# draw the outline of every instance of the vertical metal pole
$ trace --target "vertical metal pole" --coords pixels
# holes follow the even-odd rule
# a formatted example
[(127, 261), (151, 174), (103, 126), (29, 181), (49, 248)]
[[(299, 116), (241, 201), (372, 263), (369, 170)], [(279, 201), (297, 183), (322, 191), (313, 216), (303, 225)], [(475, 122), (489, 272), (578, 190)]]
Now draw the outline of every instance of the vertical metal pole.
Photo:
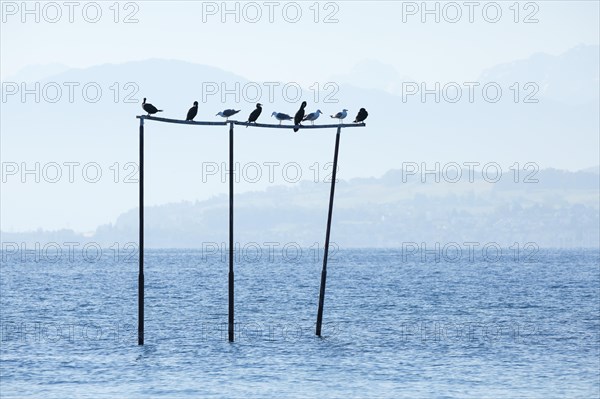
[(331, 226), (333, 207), (337, 168), (340, 137), (341, 127), (337, 127), (337, 131), (334, 154), (332, 179), (331, 184), (329, 205), (327, 225), (326, 236), (324, 250), (323, 264), (321, 278), (319, 299), (317, 320), (316, 329), (316, 335), (320, 337), (321, 333), (322, 322), (324, 301), (327, 272), (327, 265)]
[(234, 339), (234, 272), (233, 268), (234, 260), (234, 241), (233, 236), (234, 198), (233, 198), (234, 182), (234, 123), (230, 121), (229, 140), (229, 264), (228, 285), (229, 300), (228, 323), (228, 340), (233, 343)]
[(144, 118), (140, 118), (139, 139), (139, 257), (138, 295), (138, 345), (144, 345), (144, 262), (144, 180)]

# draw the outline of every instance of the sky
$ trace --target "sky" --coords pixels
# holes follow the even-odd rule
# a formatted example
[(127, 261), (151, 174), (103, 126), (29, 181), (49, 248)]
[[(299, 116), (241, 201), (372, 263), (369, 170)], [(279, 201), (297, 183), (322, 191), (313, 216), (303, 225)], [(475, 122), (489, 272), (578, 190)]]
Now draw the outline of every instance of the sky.
[(72, 67), (88, 67), (94, 65), (157, 58), (175, 59), (216, 66), (256, 81), (295, 81), (307, 85), (347, 71), (362, 60), (373, 60), (392, 66), (401, 74), (423, 81), (476, 79), (483, 70), (498, 64), (526, 58), (537, 51), (557, 55), (579, 44), (598, 44), (598, 24), (599, 2), (593, 1), (477, 2), (471, 8), (463, 2), (421, 2), (369, 1), (303, 2), (227, 2), (157, 1), (120, 2), (118, 8), (113, 1), (91, 6), (84, 1), (71, 8), (58, 3), (56, 8), (41, 2), (2, 2), (1, 53), (1, 78), (5, 80), (26, 66), (57, 63)]
[[(377, 78), (389, 73), (418, 82), (475, 82), (486, 70), (544, 53), (555, 57), (581, 45), (599, 45), (599, 1), (402, 2), (398, 1), (278, 1), (232, 2), (157, 1), (41, 2), (2, 1), (0, 32), (0, 79), (4, 82), (18, 79), (27, 70), (41, 80), (60, 70), (155, 59), (170, 59), (211, 66), (256, 82), (297, 82), (305, 88), (352, 76), (358, 64), (363, 66), (360, 77), (371, 71), (372, 77), (356, 84), (363, 89), (376, 89)], [(443, 157), (459, 157), (459, 151), (472, 150), (472, 156), (523, 162), (536, 161), (541, 165), (575, 170), (597, 166), (598, 155), (585, 139), (571, 140), (565, 148), (563, 127), (583, 126), (589, 134), (597, 110), (571, 111), (565, 106), (555, 115), (542, 115), (538, 129), (557, 126), (552, 137), (543, 137), (525, 125), (534, 119), (519, 113), (515, 119), (523, 131), (502, 127), (534, 140), (518, 147), (503, 139), (502, 132), (485, 136), (464, 133), (472, 118), (466, 110), (444, 125), (430, 128), (440, 135), (421, 138), (414, 132), (408, 132), (413, 144), (389, 145), (379, 153), (367, 137), (358, 137), (344, 149), (345, 178), (381, 176), (390, 169), (400, 169), (400, 159), (436, 161)], [(116, 194), (98, 189), (93, 195), (71, 186), (69, 195), (63, 186), (14, 184), (3, 185), (2, 228), (14, 230), (71, 227), (79, 231), (91, 231), (101, 224), (114, 222), (119, 215), (136, 206), (136, 190), (132, 185)], [(69, 141), (39, 137), (31, 146), (29, 137), (18, 129), (0, 131), (2, 162), (34, 161), (43, 157), (62, 162), (75, 159), (84, 163), (101, 156), (114, 156), (110, 162), (103, 157), (106, 177), (111, 175), (110, 164), (132, 162), (131, 149), (137, 147), (136, 136), (124, 134), (120, 145), (111, 147), (103, 137), (92, 137), (86, 126), (70, 126), (69, 112), (53, 116), (51, 104), (45, 104), (36, 112), (48, 112), (45, 126), (61, 129)], [(189, 187), (172, 182), (172, 188), (159, 187), (147, 204), (156, 205), (185, 200), (202, 200), (226, 191), (226, 184), (216, 189)], [(138, 101), (118, 107), (120, 115), (96, 120), (112, 132), (133, 131), (118, 118), (140, 112)], [(38, 105), (30, 103), (16, 104), (13, 97), (11, 105), (19, 107), (12, 120), (4, 114), (2, 126), (36, 126), (34, 119), (20, 125), (18, 118), (29, 117)], [(176, 98), (169, 99), (170, 110), (187, 110), (191, 86), (168, 89)], [(56, 207), (74, 212), (59, 213), (36, 209), (37, 198), (54, 198)], [(311, 163), (329, 160), (330, 148), (314, 144)], [(501, 118), (494, 114), (475, 128), (489, 132)], [(368, 120), (375, 131), (390, 115), (379, 115)], [(80, 101), (72, 108), (83, 114), (96, 105)], [(387, 93), (379, 93), (370, 99), (379, 105), (387, 105)], [(562, 86), (558, 92), (576, 97), (581, 90)], [(574, 74), (569, 68), (560, 75), (568, 87)], [(282, 152), (282, 158), (294, 159), (296, 148), (292, 145), (289, 153)], [(97, 204), (100, 211), (90, 212), (83, 204)], [(429, 123), (427, 112), (413, 114)], [(589, 86), (588, 74), (582, 74), (582, 84)], [(525, 107), (507, 108), (502, 112), (518, 111)], [(165, 170), (156, 178), (168, 181)], [(183, 170), (175, 161), (174, 174)], [(173, 144), (167, 135), (162, 146)], [(151, 83), (164, 81), (159, 74)], [(196, 87), (205, 77), (197, 76)], [(364, 96), (353, 102), (367, 101)], [(429, 134), (425, 127), (419, 134)]]

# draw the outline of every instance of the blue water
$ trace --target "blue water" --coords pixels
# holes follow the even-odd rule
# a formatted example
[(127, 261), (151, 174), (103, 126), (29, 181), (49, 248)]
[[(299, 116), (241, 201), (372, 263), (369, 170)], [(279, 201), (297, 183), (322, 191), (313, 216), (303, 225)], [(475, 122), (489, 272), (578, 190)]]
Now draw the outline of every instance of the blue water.
[(1, 376), (0, 393), (3, 398), (208, 397), (258, 397), (521, 398), (597, 398), (600, 393), (600, 263), (598, 250), (543, 250), (525, 259), (506, 256), (494, 261), (480, 256), (455, 262), (404, 256), (400, 250), (338, 250), (329, 266), (322, 339), (314, 336), (321, 265), (317, 252), (305, 249), (301, 257), (264, 256), (259, 260), (242, 257), (236, 265), (236, 343), (227, 343), (227, 262), (218, 255), (203, 258), (201, 251), (151, 250), (146, 252), (146, 346), (137, 347), (137, 258), (106, 249), (99, 261), (83, 258), (81, 251), (52, 258), (3, 254), (1, 276)]

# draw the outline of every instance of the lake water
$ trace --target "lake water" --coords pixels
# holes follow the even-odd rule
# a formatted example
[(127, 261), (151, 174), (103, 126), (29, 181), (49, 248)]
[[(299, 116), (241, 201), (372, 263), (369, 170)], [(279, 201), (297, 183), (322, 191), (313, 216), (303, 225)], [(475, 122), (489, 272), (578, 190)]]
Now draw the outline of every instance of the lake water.
[(268, 397), (511, 398), (591, 398), (600, 395), (600, 262), (598, 250), (544, 250), (524, 256), (505, 249), (501, 257), (463, 256), (459, 259), (410, 256), (400, 250), (338, 250), (329, 264), (322, 339), (314, 336), (321, 268), (320, 252), (308, 248), (297, 254), (242, 254), (236, 265), (236, 342), (227, 343), (227, 261), (217, 253), (207, 257), (199, 250), (146, 250), (146, 346), (137, 346), (137, 259), (127, 250), (105, 249), (97, 261), (94, 253), (2, 253), (1, 286), (1, 376), (0, 393), (3, 398), (233, 397), (256, 398)]

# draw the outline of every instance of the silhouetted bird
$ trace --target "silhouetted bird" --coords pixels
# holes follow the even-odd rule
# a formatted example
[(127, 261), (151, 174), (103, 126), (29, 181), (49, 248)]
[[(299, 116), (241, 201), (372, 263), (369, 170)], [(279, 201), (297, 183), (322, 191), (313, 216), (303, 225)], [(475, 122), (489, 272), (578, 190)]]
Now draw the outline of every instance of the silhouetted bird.
[(311, 121), (311, 124), (314, 125), (314, 121), (319, 118), (320, 114), (322, 114), (323, 113), (319, 110), (315, 111), (317, 112), (310, 113), (303, 118), (303, 121)]
[(334, 115), (330, 115), (331, 118), (334, 118), (339, 120), (339, 123), (342, 123), (342, 121), (347, 115), (347, 109), (343, 109), (342, 111)]
[(361, 108), (358, 113), (354, 121), (354, 123), (360, 123), (364, 121), (368, 116), (368, 112), (364, 109), (366, 108)]
[(225, 110), (216, 114), (216, 116), (220, 116), (226, 118), (227, 121), (228, 119), (228, 118), (240, 112), (240, 110), (228, 109)]
[(289, 115), (283, 113), (273, 112), (271, 116), (275, 116), (276, 119), (280, 121), (280, 126), (282, 122), (283, 121), (288, 120), (292, 120), (293, 118)]
[(186, 117), (186, 121), (191, 121), (196, 117), (198, 110), (198, 102), (196, 101), (194, 101), (193, 106), (189, 110)]
[(248, 118), (247, 124), (248, 123), (256, 123), (256, 122), (262, 111), (262, 104), (258, 103), (257, 102), (256, 109), (253, 111), (252, 111)]
[(149, 103), (146, 103), (146, 98), (144, 98), (142, 104), (142, 108), (147, 112), (148, 116), (149, 116), (158, 112), (163, 112), (163, 110), (158, 110), (156, 107)]
[(293, 128), (294, 132), (296, 132), (299, 130), (299, 126), (305, 115), (305, 108), (307, 104), (306, 101), (303, 101), (300, 107), (300, 108), (295, 115), (294, 120), (295, 127)]

